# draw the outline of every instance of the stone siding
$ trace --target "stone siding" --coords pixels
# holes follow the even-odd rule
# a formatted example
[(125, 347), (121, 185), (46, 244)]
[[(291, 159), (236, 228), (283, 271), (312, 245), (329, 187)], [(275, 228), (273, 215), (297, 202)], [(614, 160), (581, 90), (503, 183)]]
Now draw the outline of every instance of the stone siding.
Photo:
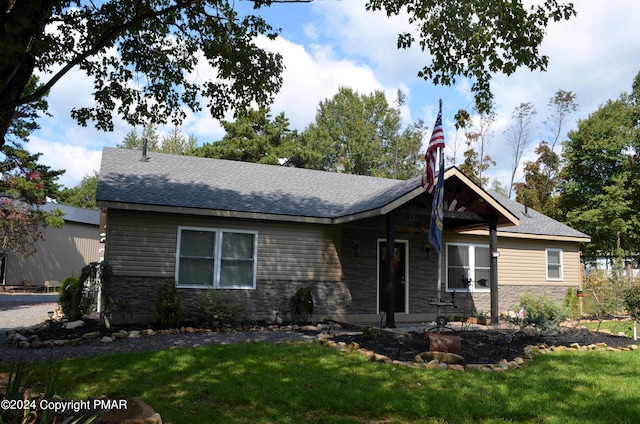
[[(346, 314), (352, 301), (348, 287), (343, 282), (310, 282), (298, 283), (287, 281), (258, 281), (256, 290), (234, 290), (237, 295), (246, 299), (255, 318), (260, 319), (267, 316), (273, 316), (274, 311), (278, 311), (282, 316), (287, 316), (289, 312), (288, 302), (298, 286), (306, 286), (311, 288), (315, 309), (314, 315), (339, 315)], [(135, 313), (129, 320), (135, 321), (148, 320), (152, 313), (153, 303), (159, 284), (167, 279), (162, 278), (148, 277), (114, 276), (112, 283), (112, 295), (117, 299), (122, 299), (127, 301), (131, 311)], [(199, 294), (204, 293), (207, 289), (182, 288), (178, 290), (187, 314), (191, 311)]]

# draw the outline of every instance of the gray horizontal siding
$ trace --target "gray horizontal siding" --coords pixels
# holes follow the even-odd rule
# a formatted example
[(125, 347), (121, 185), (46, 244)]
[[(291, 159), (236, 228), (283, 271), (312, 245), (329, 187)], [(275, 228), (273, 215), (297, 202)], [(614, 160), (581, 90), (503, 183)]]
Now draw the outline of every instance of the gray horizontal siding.
[(289, 223), (278, 223), (250, 220), (238, 220), (167, 214), (152, 214), (132, 211), (108, 210), (108, 220), (107, 259), (111, 264), (116, 275), (159, 277), (173, 279), (175, 272), (175, 261), (178, 226), (187, 226), (211, 228), (250, 230), (258, 232), (258, 251), (257, 280), (300, 281), (341, 281), (342, 273), (338, 248), (340, 237), (337, 229), (329, 226)]

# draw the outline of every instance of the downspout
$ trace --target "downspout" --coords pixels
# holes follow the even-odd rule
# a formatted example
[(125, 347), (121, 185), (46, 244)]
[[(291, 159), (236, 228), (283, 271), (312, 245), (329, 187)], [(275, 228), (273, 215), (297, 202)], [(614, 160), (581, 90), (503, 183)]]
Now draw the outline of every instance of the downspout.
[(498, 324), (499, 297), (498, 294), (498, 258), (499, 256), (497, 244), (497, 218), (493, 215), (489, 221), (489, 233), (490, 267), (490, 292), (491, 324)]

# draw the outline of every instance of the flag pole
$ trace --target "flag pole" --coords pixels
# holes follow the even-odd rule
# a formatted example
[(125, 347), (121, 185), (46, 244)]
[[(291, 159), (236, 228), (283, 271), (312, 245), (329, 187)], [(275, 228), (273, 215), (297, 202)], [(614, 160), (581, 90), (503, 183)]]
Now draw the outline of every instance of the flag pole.
[[(437, 294), (438, 302), (439, 304), (442, 300), (441, 296), (442, 288), (442, 239), (441, 237), (440, 244), (440, 248), (438, 254), (438, 263)], [(438, 159), (439, 167), (444, 167), (443, 152), (443, 147), (438, 147)], [(442, 108), (442, 100), (440, 97), (439, 102), (439, 109), (441, 114)], [(439, 179), (444, 173), (439, 172)], [(437, 311), (437, 315), (440, 315), (439, 311)]]
[[(442, 265), (442, 239), (440, 242), (440, 248), (438, 253), (437, 278), (437, 305), (436, 318), (438, 318), (442, 315), (440, 310), (442, 303)], [(438, 149), (439, 165), (441, 168), (443, 165), (442, 156), (443, 152), (441, 147)], [(441, 176), (444, 174), (440, 173), (438, 174)], [(437, 329), (440, 331), (440, 328)]]
[[(422, 186), (433, 195), (429, 231), (429, 244), (438, 253), (436, 297), (435, 302), (430, 303), (436, 306), (436, 318), (440, 317), (441, 307), (446, 306), (442, 300), (442, 246), (443, 218), (444, 176), (444, 160), (443, 151), (445, 146), (442, 122), (442, 101), (440, 98), (438, 114), (425, 156), (426, 164), (422, 182)], [(440, 166), (436, 174), (436, 165)]]

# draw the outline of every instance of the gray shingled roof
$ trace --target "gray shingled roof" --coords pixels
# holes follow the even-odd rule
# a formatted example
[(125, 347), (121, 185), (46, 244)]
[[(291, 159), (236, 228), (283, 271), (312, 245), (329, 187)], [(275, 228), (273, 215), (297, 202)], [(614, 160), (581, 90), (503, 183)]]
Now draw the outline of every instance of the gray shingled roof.
[(149, 152), (147, 162), (141, 161), (141, 151), (110, 148), (104, 148), (96, 197), (97, 201), (192, 208), (319, 218), (335, 218), (376, 209), (384, 206), (419, 187), (420, 178), (405, 181), (258, 164)]
[(487, 192), (506, 208), (519, 218), (519, 225), (515, 226), (500, 228), (500, 232), (548, 236), (554, 236), (578, 238), (590, 239), (590, 236), (574, 229), (528, 207), (525, 214), (525, 206), (513, 200), (494, 191)]
[(47, 213), (55, 209), (60, 209), (64, 214), (63, 219), (67, 222), (73, 222), (94, 225), (98, 226), (100, 221), (100, 213), (99, 211), (65, 205), (49, 202), (39, 207), (39, 208)]
[[(111, 148), (104, 148), (96, 197), (98, 202), (109, 202), (156, 206), (162, 206), (289, 216), (333, 219), (378, 209), (410, 193), (420, 186), (420, 178), (404, 181), (277, 166), (185, 156), (172, 155), (153, 152), (148, 154), (148, 162), (141, 161), (141, 151)], [(503, 232), (538, 235), (589, 238), (584, 234), (529, 208), (528, 213), (524, 214), (524, 206), (495, 192), (490, 192), (491, 196), (520, 219), (520, 225), (500, 228)]]

